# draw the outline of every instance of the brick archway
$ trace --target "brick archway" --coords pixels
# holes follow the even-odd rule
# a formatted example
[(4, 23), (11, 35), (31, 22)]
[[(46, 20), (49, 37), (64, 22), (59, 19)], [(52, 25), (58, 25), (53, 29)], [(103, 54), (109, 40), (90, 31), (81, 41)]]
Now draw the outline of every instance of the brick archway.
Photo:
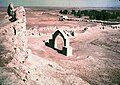
[[(46, 41), (46, 45), (58, 51), (58, 52), (67, 56), (71, 56), (72, 54), (72, 49), (69, 45), (69, 41), (68, 36), (64, 33), (65, 32), (61, 30), (57, 30), (57, 32), (56, 30), (54, 34), (52, 34), (52, 39), (48, 39), (50, 40), (47, 42)], [(56, 38), (59, 34), (61, 34), (59, 35), (63, 38), (64, 44), (64, 45), (61, 51), (60, 50), (55, 47), (57, 47), (57, 43), (55, 41)]]
[(55, 41), (56, 37), (60, 34), (60, 35), (63, 39), (64, 43), (64, 46), (69, 46), (69, 43), (66, 42), (70, 42), (69, 41), (66, 34), (61, 30), (57, 30), (52, 36), (53, 41), (53, 45), (55, 45), (52, 47), (56, 48), (56, 44)]

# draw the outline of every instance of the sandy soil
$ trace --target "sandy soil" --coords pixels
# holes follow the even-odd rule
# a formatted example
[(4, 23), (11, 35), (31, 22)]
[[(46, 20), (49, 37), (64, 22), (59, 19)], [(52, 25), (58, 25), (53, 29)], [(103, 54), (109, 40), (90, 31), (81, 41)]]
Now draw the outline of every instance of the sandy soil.
[[(27, 28), (28, 30), (35, 25), (36, 27), (37, 25), (37, 29), (42, 29), (42, 27), (53, 26), (58, 26), (58, 27), (62, 26), (71, 28), (72, 31), (73, 27), (77, 27), (79, 28), (76, 32), (76, 36), (72, 37), (69, 37), (70, 41), (70, 45), (72, 46), (73, 50), (73, 56), (67, 57), (63, 55), (58, 53), (54, 50), (44, 45), (46, 44), (42, 41), (49, 39), (51, 33), (55, 31), (55, 29), (53, 29), (50, 33), (49, 30), (43, 30), (47, 33), (48, 32), (49, 34), (43, 34), (45, 35), (34, 37), (36, 36), (29, 36), (28, 39), (28, 48), (32, 50), (33, 54), (46, 59), (49, 60), (51, 60), (55, 62), (67, 71), (64, 73), (63, 71), (63, 75), (73, 75), (77, 77), (81, 78), (85, 81), (86, 81), (91, 85), (118, 85), (120, 82), (120, 53), (119, 49), (120, 43), (119, 39), (120, 31), (119, 29), (114, 30), (111, 28), (106, 27), (105, 29), (100, 29), (99, 25), (98, 27), (99, 24), (87, 22), (75, 21), (62, 21), (64, 22), (58, 21), (59, 16), (55, 15), (53, 15), (47, 12), (47, 13), (42, 14), (41, 11), (36, 11), (38, 12), (28, 12), (27, 15), (27, 23), (28, 27)], [(85, 27), (89, 27), (90, 28), (83, 33), (81, 33), (81, 30)], [(56, 73), (51, 74), (51, 73), (47, 75), (57, 76)], [(70, 84), (65, 84), (68, 85)]]

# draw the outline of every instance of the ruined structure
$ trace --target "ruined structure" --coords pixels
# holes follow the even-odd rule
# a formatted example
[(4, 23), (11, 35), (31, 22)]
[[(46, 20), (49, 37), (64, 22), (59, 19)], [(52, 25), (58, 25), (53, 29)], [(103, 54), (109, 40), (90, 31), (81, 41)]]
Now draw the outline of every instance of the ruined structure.
[[(19, 76), (24, 76), (21, 66), (23, 62), (24, 63), (26, 59), (29, 55), (27, 49), (27, 44), (26, 27), (26, 20), (25, 11), (24, 7), (17, 7), (15, 10), (13, 4), (9, 4), (7, 12), (8, 12), (9, 17), (6, 18), (1, 21), (4, 23), (1, 23), (0, 28), (0, 67), (1, 67), (5, 66), (3, 67), (5, 68), (9, 67), (9, 69), (13, 69), (14, 71), (14, 73), (21, 75)], [(8, 75), (6, 76), (10, 78), (9, 79), (1, 80), (2, 76), (0, 76), (0, 84), (3, 85), (3, 82), (6, 85), (8, 84), (17, 85), (25, 85), (23, 81), (17, 78), (12, 74), (13, 75)], [(16, 12), (17, 17), (14, 18), (13, 15), (15, 15)], [(5, 73), (6, 72), (1, 73), (4, 75)], [(7, 82), (4, 82), (5, 80)], [(15, 69), (17, 68), (18, 70)], [(12, 79), (13, 78), (15, 79)], [(14, 83), (15, 81), (15, 84)]]
[[(27, 55), (27, 50), (26, 52), (27, 47), (26, 42), (27, 44), (26, 28), (26, 20), (25, 11), (24, 7), (19, 7), (16, 9), (14, 9), (14, 7), (12, 3), (10, 3), (8, 7), (8, 12), (7, 10), (9, 17), (9, 18), (7, 18), (4, 20), (2, 20), (6, 23), (2, 24), (1, 23), (0, 30), (0, 37), (1, 35), (0, 42), (1, 40), (0, 45), (0, 52), (4, 54), (0, 54), (1, 58), (3, 62), (2, 61), (1, 65), (4, 64), (4, 65), (8, 63), (13, 59), (14, 61), (14, 58), (19, 58), (18, 60), (22, 62), (25, 58)], [(13, 18), (14, 13), (18, 14), (16, 15), (18, 16), (19, 14), (19, 20), (17, 16), (16, 18), (18, 19), (12, 23), (9, 20), (9, 19), (10, 17), (12, 21), (16, 19)], [(11, 15), (13, 17), (11, 18)], [(19, 56), (21, 57), (18, 57)]]
[(63, 21), (68, 19), (68, 16), (62, 16), (64, 15), (60, 16), (59, 21)]
[[(70, 47), (69, 42), (68, 36), (66, 35), (64, 31), (60, 30), (57, 30), (57, 32), (56, 30), (54, 34), (52, 34), (52, 39), (49, 39), (49, 41), (44, 43), (46, 44), (46, 45), (56, 50), (60, 53), (67, 56), (72, 56), (72, 47)], [(62, 49), (63, 50), (59, 50), (57, 47), (57, 41), (55, 40), (56, 38), (59, 34), (61, 34), (59, 35), (63, 38), (64, 44), (64, 45)]]
[(7, 12), (10, 18), (9, 20), (12, 22), (13, 22), (24, 17), (25, 15), (25, 11), (24, 7), (21, 6), (21, 7), (14, 8), (14, 7), (13, 3), (10, 3), (7, 9)]

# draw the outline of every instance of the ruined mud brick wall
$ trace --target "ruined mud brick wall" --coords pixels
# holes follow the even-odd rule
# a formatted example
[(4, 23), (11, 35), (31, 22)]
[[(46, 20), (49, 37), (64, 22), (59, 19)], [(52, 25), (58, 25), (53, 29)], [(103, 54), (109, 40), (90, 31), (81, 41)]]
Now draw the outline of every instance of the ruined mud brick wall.
[(27, 42), (26, 29), (26, 17), (24, 17), (20, 19), (12, 23), (14, 24), (11, 25), (11, 29), (13, 29), (13, 39), (14, 47), (13, 47), (15, 54), (15, 56), (22, 56), (20, 57), (16, 57), (19, 58), (19, 61), (23, 61), (26, 56), (27, 58), (27, 50), (26, 52), (27, 48)]
[(1, 66), (4, 65), (8, 64), (13, 58), (15, 61), (15, 58), (21, 62), (25, 59), (26, 56), (27, 58), (27, 53), (26, 49), (27, 47), (26, 42), (27, 44), (26, 28), (26, 18), (25, 14), (23, 17), (23, 15), (19, 15), (19, 13), (23, 12), (20, 9), (22, 8), (17, 8), (16, 13), (17, 11), (17, 16), (19, 16), (19, 19), (13, 22), (10, 22), (8, 17), (6, 20), (3, 21), (7, 22), (2, 25), (1, 23), (0, 30), (0, 59), (1, 63), (0, 64)]

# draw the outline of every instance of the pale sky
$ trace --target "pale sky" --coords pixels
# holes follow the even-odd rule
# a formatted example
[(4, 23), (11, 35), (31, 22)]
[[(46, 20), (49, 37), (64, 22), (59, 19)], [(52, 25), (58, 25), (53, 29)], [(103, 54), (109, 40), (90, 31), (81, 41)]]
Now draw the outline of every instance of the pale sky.
[(115, 6), (120, 7), (120, 1), (118, 0), (0, 0), (0, 6), (4, 6), (7, 7), (10, 2), (13, 2), (15, 6), (48, 6), (63, 7), (117, 7)]

